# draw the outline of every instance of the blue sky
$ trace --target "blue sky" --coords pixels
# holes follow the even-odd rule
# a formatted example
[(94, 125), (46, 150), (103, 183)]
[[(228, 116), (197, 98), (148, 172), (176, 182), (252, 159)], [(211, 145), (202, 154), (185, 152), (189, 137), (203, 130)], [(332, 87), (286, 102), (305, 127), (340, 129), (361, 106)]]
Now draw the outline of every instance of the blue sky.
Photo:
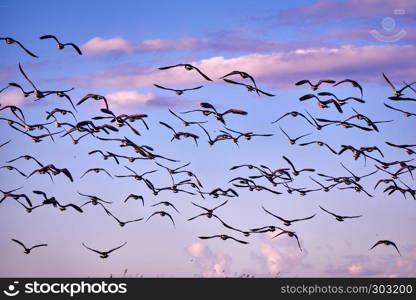
[[(0, 87), (16, 82), (30, 89), (18, 69), (18, 62), (42, 90), (74, 88), (69, 94), (75, 103), (89, 92), (104, 95), (109, 101), (110, 109), (117, 113), (148, 113), (149, 132), (138, 122), (132, 124), (143, 134), (139, 138), (123, 127), (113, 137), (127, 136), (137, 143), (153, 146), (156, 153), (180, 160), (177, 164), (156, 160), (171, 167), (190, 162), (189, 169), (199, 176), (206, 192), (218, 187), (233, 187), (226, 182), (235, 177), (254, 175), (253, 171), (242, 169), (230, 171), (230, 167), (243, 163), (264, 164), (273, 168), (288, 167), (282, 156), (287, 156), (299, 167), (314, 167), (318, 172), (298, 176), (292, 185), (296, 187), (317, 188), (308, 176), (323, 182), (316, 174), (347, 175), (340, 162), (361, 176), (375, 170), (373, 161), (354, 160), (350, 152), (337, 156), (315, 145), (304, 147), (289, 144), (279, 129), (279, 125), (292, 136), (313, 133), (300, 141), (323, 140), (338, 150), (342, 144), (359, 146), (380, 146), (386, 161), (410, 159), (408, 155), (383, 143), (415, 144), (414, 120), (384, 107), (383, 102), (415, 113), (413, 103), (392, 103), (388, 98), (392, 91), (381, 76), (384, 71), (397, 86), (415, 79), (415, 4), (410, 1), (383, 1), (376, 7), (372, 1), (328, 1), (265, 2), (249, 1), (171, 2), (105, 1), (37, 2), (0, 0), (1, 36), (12, 36), (38, 55), (38, 59), (28, 56), (16, 45), (0, 44)], [(1, 191), (20, 187), (37, 204), (41, 199), (31, 191), (43, 190), (60, 201), (80, 205), (86, 201), (77, 192), (96, 195), (113, 203), (107, 208), (122, 220), (148, 216), (160, 207), (150, 207), (160, 201), (171, 201), (181, 213), (170, 211), (177, 225), (175, 229), (166, 218), (157, 217), (120, 227), (98, 207), (86, 206), (83, 214), (43, 207), (28, 214), (12, 199), (5, 200), (0, 207), (1, 276), (55, 276), (72, 277), (121, 275), (126, 267), (128, 276), (238, 276), (246, 272), (259, 277), (268, 276), (415, 276), (416, 246), (412, 241), (416, 220), (413, 211), (415, 202), (396, 193), (390, 196), (373, 189), (375, 183), (387, 175), (380, 172), (361, 181), (374, 198), (349, 190), (317, 191), (304, 196), (288, 194), (282, 186), (276, 187), (283, 195), (237, 189), (239, 197), (218, 199), (162, 192), (156, 197), (140, 182), (123, 178), (111, 179), (101, 173), (79, 178), (88, 168), (103, 167), (113, 175), (128, 174), (125, 165), (139, 172), (159, 169), (148, 177), (159, 187), (170, 185), (169, 175), (152, 161), (123, 162), (119, 164), (86, 154), (91, 150), (100, 149), (133, 156), (133, 150), (118, 147), (117, 143), (102, 142), (88, 136), (75, 146), (68, 137), (35, 144), (2, 122), (0, 144), (12, 138), (12, 143), (0, 148), (1, 164), (20, 155), (31, 154), (44, 163), (68, 168), (74, 176), (74, 184), (59, 175), (53, 185), (46, 176), (36, 175), (26, 179), (10, 171), (0, 169)], [(177, 112), (198, 108), (200, 102), (210, 102), (221, 111), (231, 108), (246, 110), (248, 116), (225, 115), (227, 126), (233, 129), (275, 135), (240, 141), (240, 148), (227, 140), (209, 147), (204, 134), (198, 127), (185, 127), (168, 112), (168, 107)], [(349, 78), (356, 80), (363, 86), (365, 104), (347, 103), (341, 116), (334, 108), (320, 109), (313, 100), (299, 102), (299, 97), (312, 91), (306, 86), (294, 86), (295, 82), (302, 79), (318, 80), (323, 78), (338, 80)], [(212, 208), (228, 199), (228, 203), (216, 212), (225, 222), (242, 229), (282, 224), (261, 210), (262, 205), (284, 218), (298, 218), (317, 214), (313, 219), (293, 224), (288, 229), (297, 231), (304, 252), (300, 252), (294, 239), (284, 237), (273, 239), (267, 234), (255, 234), (247, 238), (225, 228), (214, 219), (200, 218), (188, 223), (187, 219), (202, 212), (190, 202)], [(374, 120), (395, 120), (379, 126), (380, 132), (366, 132), (332, 125), (318, 132), (303, 119), (287, 117), (276, 124), (270, 123), (287, 111), (309, 112), (316, 117), (339, 120), (353, 115), (352, 107)], [(44, 122), (47, 112), (56, 107), (72, 109), (65, 100), (51, 96), (38, 101), (23, 97), (17, 89), (9, 88), (0, 94), (0, 105), (14, 104), (22, 108), (29, 123)], [(217, 78), (234, 70), (244, 71), (254, 76), (260, 89), (273, 93), (275, 97), (260, 97), (241, 86), (228, 85)], [(158, 122), (166, 122), (179, 131), (190, 131), (200, 136), (198, 149), (190, 139), (170, 142), (171, 133)], [(196, 73), (178, 69), (159, 71), (158, 67), (178, 63), (192, 63), (215, 80), (209, 83)], [(100, 115), (101, 102), (88, 101), (78, 107), (77, 121)], [(54, 34), (64, 42), (73, 42), (81, 47), (84, 55), (80, 56), (70, 48), (59, 51), (52, 40), (38, 40), (43, 34)], [(331, 91), (339, 97), (360, 96), (359, 91), (346, 84), (336, 87), (322, 85), (319, 91)], [(223, 127), (219, 122), (196, 113), (185, 115), (187, 120), (209, 121), (205, 126), (214, 137)], [(94, 248), (106, 250), (127, 241), (127, 245), (104, 260), (81, 246), (83, 242)], [(201, 240), (197, 237), (223, 233), (248, 241), (248, 246), (220, 240)], [(28, 244), (48, 243), (49, 247), (36, 249), (28, 256), (10, 238), (16, 238)], [(404, 29), (406, 35), (392, 44), (377, 40), (369, 33), (373, 29), (385, 36), (393, 36)], [(369, 252), (369, 248), (379, 239), (395, 240), (402, 253), (402, 258), (390, 247), (380, 246)], [(360, 218), (339, 222), (319, 209), (319, 205), (342, 215), (364, 215)], [(180, 95), (155, 88), (153, 83), (174, 88), (205, 87)], [(31, 161), (19, 161), (12, 164), (28, 174), (37, 166)], [(145, 207), (134, 201), (123, 203), (123, 199), (132, 192), (145, 197)], [(382, 21), (387, 17), (394, 18), (396, 26), (391, 30), (382, 29)], [(413, 188), (414, 182), (408, 173), (400, 178)], [(8, 111), (0, 111), (0, 118), (14, 118)], [(59, 116), (61, 121), (73, 122), (70, 116)], [(405, 9), (405, 14), (394, 14), (395, 9)]]

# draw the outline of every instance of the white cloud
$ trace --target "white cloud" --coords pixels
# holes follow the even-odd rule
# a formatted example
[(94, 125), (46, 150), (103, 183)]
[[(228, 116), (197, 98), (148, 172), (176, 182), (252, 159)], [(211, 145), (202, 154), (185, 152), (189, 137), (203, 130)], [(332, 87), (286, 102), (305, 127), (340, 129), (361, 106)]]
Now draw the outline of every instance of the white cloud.
[(12, 89), (7, 89), (1, 93), (0, 94), (0, 103), (2, 106), (9, 105), (14, 105), (19, 107), (22, 106), (25, 101), (29, 101), (24, 96), (20, 90)]
[[(386, 72), (392, 77), (399, 77), (405, 80), (416, 77), (416, 71), (408, 61), (416, 61), (416, 46), (383, 45), (381, 46), (344, 46), (333, 48), (300, 49), (292, 51), (267, 54), (251, 54), (231, 58), (213, 57), (190, 63), (199, 68), (212, 79), (216, 79), (233, 70), (239, 70), (247, 72), (252, 75), (258, 80), (270, 84), (274, 87), (292, 85), (297, 80), (304, 78), (319, 79), (320, 76), (338, 79), (347, 76), (362, 81), (372, 82), (376, 81), (384, 82), (381, 76), (381, 72)], [(189, 71), (179, 67), (163, 71), (155, 69), (139, 69), (135, 72), (124, 72), (122, 68), (116, 70), (112, 69), (87, 76), (81, 77), (82, 81), (104, 86), (123, 87), (149, 87), (156, 83), (171, 86), (199, 84), (209, 84), (206, 80), (193, 70)]]
[(187, 253), (193, 258), (195, 263), (197, 267), (201, 272), (201, 277), (227, 277), (232, 276), (229, 272), (232, 261), (231, 257), (229, 255), (222, 253), (216, 253), (212, 251), (209, 247), (204, 244), (200, 243), (194, 243), (186, 248)]
[(151, 93), (140, 93), (136, 91), (130, 91), (132, 90), (128, 91), (120, 91), (112, 93), (106, 94), (105, 96), (108, 101), (110, 106), (113, 107), (123, 107), (133, 105), (144, 105), (156, 98), (155, 97), (155, 95)]

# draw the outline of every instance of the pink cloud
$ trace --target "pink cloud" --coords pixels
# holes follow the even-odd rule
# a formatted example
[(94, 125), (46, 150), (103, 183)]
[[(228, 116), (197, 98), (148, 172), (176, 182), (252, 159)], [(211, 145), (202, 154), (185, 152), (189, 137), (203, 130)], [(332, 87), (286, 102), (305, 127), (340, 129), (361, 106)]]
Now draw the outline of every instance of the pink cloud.
[(1, 93), (0, 94), (0, 103), (2, 106), (9, 105), (14, 105), (20, 107), (22, 106), (25, 101), (29, 101), (25, 98), (20, 90), (13, 89), (9, 88), (10, 89), (7, 89)]
[(119, 53), (134, 53), (141, 52), (160, 51), (175, 50), (186, 49), (191, 50), (206, 47), (207, 41), (205, 40), (186, 37), (172, 40), (165, 40), (157, 39), (145, 40), (139, 43), (134, 43), (120, 37), (106, 39), (99, 37), (94, 37), (82, 45), (81, 47), (86, 54), (93, 55), (116, 52)]
[(187, 253), (193, 258), (195, 263), (197, 267), (201, 272), (202, 277), (227, 277), (232, 276), (229, 271), (232, 261), (231, 257), (229, 255), (222, 253), (216, 253), (212, 251), (209, 247), (204, 244), (200, 243), (194, 243), (186, 248)]
[[(348, 77), (365, 82), (383, 82), (381, 75), (382, 71), (393, 77), (397, 77), (403, 80), (413, 80), (416, 76), (416, 71), (409, 62), (416, 61), (416, 46), (407, 45), (351, 46), (347, 45), (333, 48), (311, 48), (267, 54), (252, 54), (229, 58), (217, 56), (190, 63), (196, 66), (213, 79), (218, 78), (233, 70), (239, 70), (247, 72), (256, 78), (262, 87), (261, 82), (269, 83), (272, 88), (292, 86), (295, 81), (306, 78), (314, 80), (322, 76), (337, 79)], [(155, 83), (170, 86), (202, 84), (210, 84), (195, 72), (187, 71), (183, 68), (175, 68), (163, 71), (155, 69), (142, 69), (135, 72), (130, 71), (125, 73), (122, 68), (116, 71), (112, 69), (70, 80), (82, 81), (92, 84), (103, 86), (138, 88), (139, 87), (150, 87)]]
[(149, 52), (183, 50), (210, 50), (230, 52), (256, 52), (260, 53), (281, 50), (289, 50), (307, 46), (312, 44), (316, 46), (322, 46), (325, 44), (319, 39), (304, 41), (272, 41), (256, 38), (238, 35), (234, 32), (223, 31), (225, 32), (217, 32), (208, 36), (208, 38), (198, 38), (186, 37), (168, 40), (156, 39), (151, 39), (136, 43), (132, 42), (120, 37), (110, 38), (106, 39), (101, 37), (95, 37), (84, 43), (81, 47), (86, 55), (99, 55), (113, 53), (127, 54)]
[(105, 96), (109, 102), (111, 106), (122, 107), (128, 105), (134, 105), (136, 106), (145, 105), (150, 101), (151, 101), (156, 97), (154, 94), (150, 93), (140, 93), (136, 91), (130, 91), (132, 90), (128, 91), (120, 91), (107, 94)]
[(259, 237), (263, 242), (261, 245), (258, 253), (252, 253), (252, 256), (259, 262), (261, 267), (269, 274), (274, 276), (280, 274), (284, 275), (298, 265), (301, 265), (303, 259), (307, 254), (307, 250), (300, 251), (297, 244), (296, 239), (289, 237), (286, 235), (279, 236), (278, 238), (272, 239), (277, 233), (270, 232)]
[(332, 276), (339, 276), (343, 277), (347, 276), (356, 277), (412, 277), (416, 276), (416, 246), (415, 246), (401, 248), (403, 256), (393, 255), (354, 255), (346, 256), (344, 264), (342, 264), (336, 267), (332, 266), (328, 266), (326, 270), (326, 274)]

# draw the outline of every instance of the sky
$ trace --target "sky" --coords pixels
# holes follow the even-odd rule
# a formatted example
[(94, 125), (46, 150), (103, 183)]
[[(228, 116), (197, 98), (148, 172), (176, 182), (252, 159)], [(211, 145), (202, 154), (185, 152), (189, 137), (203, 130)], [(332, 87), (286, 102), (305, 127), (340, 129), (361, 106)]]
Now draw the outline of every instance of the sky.
[[(85, 206), (82, 214), (70, 209), (63, 212), (46, 205), (29, 214), (10, 197), (0, 204), (0, 277), (101, 277), (118, 276), (143, 277), (236, 277), (248, 274), (257, 277), (416, 277), (415, 201), (398, 193), (384, 194), (382, 184), (374, 191), (375, 182), (390, 176), (380, 171), (359, 181), (373, 197), (350, 190), (315, 191), (303, 196), (287, 193), (283, 186), (274, 187), (281, 195), (233, 187), (228, 181), (234, 177), (256, 175), (255, 171), (242, 168), (231, 171), (232, 166), (243, 164), (266, 165), (273, 169), (289, 167), (281, 156), (286, 156), (299, 168), (315, 168), (314, 174), (305, 172), (295, 178), (292, 187), (314, 189), (318, 187), (308, 176), (325, 183), (317, 173), (348, 177), (341, 162), (356, 174), (363, 175), (376, 170), (373, 160), (355, 160), (349, 150), (338, 156), (316, 145), (298, 146), (302, 142), (323, 140), (339, 152), (341, 145), (379, 146), (385, 158), (374, 152), (370, 154), (384, 161), (413, 159), (403, 150), (390, 147), (384, 143), (415, 144), (414, 117), (405, 118), (398, 112), (387, 109), (383, 103), (416, 113), (411, 101), (394, 102), (388, 99), (393, 93), (382, 76), (383, 71), (397, 87), (416, 79), (416, 2), (409, 0), (377, 1), (370, 0), (316, 1), (109, 1), (44, 1), (0, 0), (0, 37), (14, 37), (40, 58), (32, 58), (15, 44), (0, 43), (0, 89), (15, 81), (28, 90), (32, 89), (18, 70), (19, 62), (40, 90), (75, 89), (67, 93), (75, 103), (88, 93), (106, 96), (111, 110), (118, 114), (147, 114), (148, 131), (140, 122), (131, 123), (142, 135), (137, 137), (126, 126), (111, 134), (112, 139), (127, 137), (136, 143), (153, 147), (156, 153), (181, 161), (176, 163), (160, 159), (116, 162), (87, 153), (98, 149), (131, 156), (135, 151), (87, 136), (74, 146), (68, 136), (35, 143), (0, 120), (0, 144), (12, 140), (0, 149), (1, 166), (20, 155), (31, 154), (43, 163), (68, 168), (74, 177), (73, 184), (64, 175), (54, 176), (54, 183), (45, 175), (34, 175), (27, 179), (4, 168), (0, 169), (0, 189), (6, 191), (23, 186), (19, 193), (25, 193), (38, 205), (42, 198), (32, 190), (42, 190), (64, 203), (83, 204), (87, 200), (76, 192), (97, 196), (113, 203), (105, 206), (121, 220), (144, 219), (121, 227), (98, 206)], [(220, 112), (232, 108), (247, 111), (247, 115), (225, 115), (227, 128), (274, 135), (239, 141), (239, 148), (229, 140), (209, 146), (204, 132), (196, 126), (184, 127), (168, 110), (181, 112), (200, 108), (200, 102), (212, 103)], [(168, 172), (154, 162), (174, 168), (189, 162), (187, 169), (198, 175), (207, 193), (216, 188), (234, 188), (240, 196), (234, 198), (191, 195), (164, 191), (155, 197), (142, 182), (127, 178), (111, 178), (102, 173), (80, 176), (90, 168), (105, 168), (112, 176), (129, 174), (124, 165), (139, 172), (158, 170), (147, 177), (158, 187), (171, 185)], [(22, 109), (29, 124), (46, 123), (46, 112), (58, 108), (74, 110), (64, 98), (52, 96), (37, 100), (32, 96), (25, 98), (17, 88), (9, 87), (0, 94), (0, 105), (16, 105)], [(245, 230), (270, 225), (285, 227), (280, 221), (265, 213), (261, 206), (289, 220), (317, 214), (313, 219), (295, 223), (284, 229), (296, 231), (303, 251), (299, 250), (295, 239), (284, 235), (274, 238), (272, 233), (244, 235), (223, 227), (219, 221), (203, 217), (190, 221), (186, 220), (204, 211), (190, 202), (207, 207), (217, 206), (227, 199), (227, 204), (215, 212), (228, 224)], [(314, 100), (298, 101), (302, 95), (325, 91), (334, 93), (340, 98), (361, 96), (359, 90), (346, 83), (335, 86), (323, 84), (313, 93), (306, 85), (296, 86), (296, 82), (303, 79), (357, 80), (362, 86), (365, 103), (347, 102), (342, 115), (331, 106), (327, 109), (319, 109)], [(300, 118), (287, 117), (276, 123), (271, 123), (288, 111), (308, 112), (316, 118), (343, 120), (354, 114), (352, 108), (374, 120), (394, 120), (378, 125), (380, 132), (329, 126), (319, 131)], [(246, 72), (254, 77), (258, 87), (276, 97), (259, 96), (242, 86), (227, 84), (219, 78), (235, 70)], [(102, 102), (89, 100), (77, 107), (76, 119), (80, 121), (101, 115)], [(208, 121), (204, 125), (213, 137), (225, 128), (215, 118), (196, 112), (183, 115), (189, 121)], [(170, 141), (173, 133), (158, 122), (166, 122), (178, 131), (188, 131), (198, 135), (198, 147), (189, 139)], [(209, 82), (195, 72), (179, 68), (161, 71), (158, 67), (190, 62), (214, 80)], [(63, 42), (73, 42), (82, 49), (82, 57), (69, 46), (60, 51), (53, 40), (39, 40), (45, 34), (54, 34)], [(126, 242), (125, 246), (104, 259), (83, 247), (82, 243), (99, 250), (109, 250)], [(27, 255), (11, 238), (23, 241), (27, 246), (42, 243), (49, 244)], [(12, 164), (28, 175), (37, 167), (33, 161), (20, 160)], [(341, 215), (364, 215), (359, 218), (339, 222), (321, 210), (319, 206)], [(229, 240), (197, 238), (217, 234), (227, 234), (250, 243), (245, 245)], [(153, 84), (179, 89), (204, 86), (179, 96), (173, 92), (156, 88)], [(368, 251), (377, 240), (393, 240), (401, 251), (401, 256), (390, 246), (382, 245)], [(144, 222), (156, 210), (167, 210), (175, 220), (176, 227), (165, 217), (155, 216)], [(122, 202), (129, 193), (144, 195), (145, 207), (138, 201)], [(294, 137), (312, 133), (291, 146), (279, 127)], [(163, 206), (150, 206), (161, 201), (172, 202), (180, 213)], [(416, 187), (408, 172), (399, 178), (412, 188)], [(1, 110), (0, 118), (16, 119), (8, 110)], [(74, 122), (71, 116), (58, 116), (59, 122)], [(247, 79), (233, 75), (232, 80), (251, 84)], [(184, 174), (174, 176), (178, 180), (187, 178)], [(273, 188), (259, 178), (258, 183)], [(51, 123), (50, 130), (58, 133)]]

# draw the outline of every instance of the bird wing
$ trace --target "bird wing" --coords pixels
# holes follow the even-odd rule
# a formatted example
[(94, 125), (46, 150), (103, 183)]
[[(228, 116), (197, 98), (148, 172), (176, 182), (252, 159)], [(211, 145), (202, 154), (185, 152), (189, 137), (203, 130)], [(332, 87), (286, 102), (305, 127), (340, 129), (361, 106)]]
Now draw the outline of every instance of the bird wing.
[(336, 217), (340, 217), (339, 216), (327, 210), (320, 206), (319, 206), (322, 210)]
[(395, 87), (383, 72), (382, 75), (391, 88), (392, 88), (393, 92), (396, 92), (397, 91)]
[(184, 64), (179, 64), (170, 66), (162, 67), (157, 68), (160, 70), (164, 70), (180, 66), (184, 66)]
[(202, 76), (207, 80), (210, 81), (212, 81), (208, 76), (203, 73), (200, 69), (194, 66), (192, 67)]
[(159, 122), (160, 124), (170, 129), (175, 133), (177, 132), (171, 127), (171, 126), (164, 122), (160, 121)]
[(64, 46), (68, 45), (73, 47), (79, 55), (82, 55), (82, 53), (80, 49), (76, 44), (72, 43), (66, 43), (62, 45), (64, 45)]
[(20, 245), (25, 249), (27, 249), (23, 243), (16, 239), (11, 239), (11, 240)]
[(30, 248), (30, 250), (31, 250), (38, 247), (44, 247), (49, 245), (47, 244), (37, 244), (39, 245), (35, 245)]
[(293, 222), (305, 220), (312, 219), (314, 217), (315, 217), (316, 214), (313, 215), (305, 218), (291, 220), (291, 222)]
[(272, 213), (266, 209), (265, 210), (264, 206), (262, 206), (262, 209), (267, 213), (278, 219), (282, 221), (286, 221), (286, 220)]
[(19, 69), (22, 74), (25, 78), (30, 84), (33, 88), (34, 90), (38, 90), (37, 89), (33, 82), (31, 81), (23, 70), (23, 69), (20, 63), (19, 64)]
[(157, 84), (154, 84), (155, 87), (166, 90), (175, 91), (175, 89), (169, 88), (164, 87)]
[(89, 250), (93, 251), (94, 252), (102, 255), (103, 254), (105, 253), (91, 248), (90, 248), (83, 243), (82, 244), (83, 246)]
[(38, 58), (38, 56), (34, 54), (25, 47), (24, 46), (23, 44), (16, 40), (14, 41), (27, 53), (31, 56), (37, 58)]

